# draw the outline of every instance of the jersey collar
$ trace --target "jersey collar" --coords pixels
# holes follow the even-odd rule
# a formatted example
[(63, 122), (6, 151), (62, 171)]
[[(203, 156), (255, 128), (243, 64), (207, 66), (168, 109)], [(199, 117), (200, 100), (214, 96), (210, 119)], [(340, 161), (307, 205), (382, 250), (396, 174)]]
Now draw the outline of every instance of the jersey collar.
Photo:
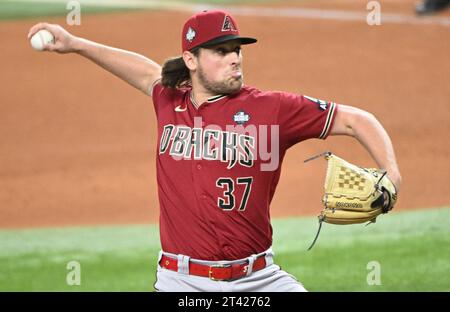
[[(204, 102), (207, 103), (212, 103), (220, 101), (222, 99), (227, 97), (227, 95), (223, 94), (219, 95), (216, 95), (209, 98)], [(195, 100), (193, 96), (192, 90), (190, 93), (190, 98), (191, 102), (197, 110), (200, 106)]]

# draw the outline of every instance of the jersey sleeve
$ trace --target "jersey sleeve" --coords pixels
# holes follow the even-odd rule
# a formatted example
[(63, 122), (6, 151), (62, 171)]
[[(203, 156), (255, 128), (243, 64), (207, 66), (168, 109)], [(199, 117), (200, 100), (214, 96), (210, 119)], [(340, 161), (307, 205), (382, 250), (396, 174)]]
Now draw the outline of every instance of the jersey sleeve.
[(338, 107), (336, 103), (320, 100), (306, 96), (287, 93), (280, 93), (280, 104), (278, 116), (278, 123), (280, 126), (280, 137), (287, 147), (289, 147), (299, 142), (312, 138), (325, 139), (328, 135), (333, 125)]
[(161, 79), (157, 79), (153, 84), (151, 88), (151, 94), (155, 111), (156, 115), (158, 115), (158, 106), (159, 100), (158, 100), (161, 96), (164, 90), (164, 88), (161, 83)]

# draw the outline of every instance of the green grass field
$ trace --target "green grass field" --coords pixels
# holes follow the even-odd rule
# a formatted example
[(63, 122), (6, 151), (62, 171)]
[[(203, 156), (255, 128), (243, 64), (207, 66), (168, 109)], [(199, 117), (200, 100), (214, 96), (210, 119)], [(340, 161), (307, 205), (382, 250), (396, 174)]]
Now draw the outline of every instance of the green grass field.
[[(450, 207), (402, 213), (393, 213), (379, 218), (378, 222), (367, 227), (363, 225), (343, 226), (324, 225), (321, 235), (315, 247), (310, 252), (305, 251), (314, 236), (317, 226), (315, 218), (295, 218), (274, 220), (274, 241), (275, 261), (285, 270), (293, 274), (311, 291), (450, 291)], [(152, 291), (155, 278), (156, 259), (160, 246), (157, 226), (143, 226), (87, 227), (0, 231), (0, 291)], [(68, 286), (65, 277), (71, 272), (65, 266), (74, 259), (80, 263), (81, 286)], [(381, 285), (367, 285), (367, 276), (371, 271), (366, 264), (376, 260), (380, 265)]]
[[(60, 16), (68, 14), (71, 11), (65, 7), (70, 0), (50, 0), (52, 1), (46, 0), (22, 0), (18, 1), (10, 0), (0, 0), (0, 20), (6, 20), (50, 16)], [(92, 0), (88, 1), (78, 0), (81, 5), (81, 13), (86, 14), (105, 13), (117, 11), (127, 11), (151, 8), (143, 0), (140, 6), (138, 1), (128, 2), (125, 0), (120, 3), (116, 1), (110, 5), (105, 1), (99, 2)], [(224, 4), (231, 5), (229, 4), (246, 3), (250, 4), (253, 3), (267, 2), (268, 0), (182, 0), (172, 1), (172, 2), (183, 3), (207, 3), (211, 5)], [(168, 1), (160, 1), (160, 3), (165, 3), (167, 6)], [(269, 0), (271, 2), (275, 2), (276, 0)]]
[[(65, 9), (68, 1), (56, 2), (20, 1), (0, 0), (0, 20), (14, 20), (28, 18), (50, 16), (59, 16), (68, 14), (71, 10)], [(132, 10), (131, 8), (123, 7), (113, 7), (90, 5), (81, 6), (81, 13), (83, 14), (104, 13), (117, 11)]]

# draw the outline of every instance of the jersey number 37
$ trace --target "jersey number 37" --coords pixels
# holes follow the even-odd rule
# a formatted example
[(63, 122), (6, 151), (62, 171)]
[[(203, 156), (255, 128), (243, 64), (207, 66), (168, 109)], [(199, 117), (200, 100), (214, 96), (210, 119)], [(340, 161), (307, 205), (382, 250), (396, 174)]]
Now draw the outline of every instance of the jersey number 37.
[(238, 210), (239, 211), (245, 211), (249, 196), (251, 192), (251, 185), (253, 181), (253, 177), (241, 177), (236, 179), (236, 183), (232, 178), (219, 178), (216, 182), (216, 186), (222, 188), (223, 192), (222, 197), (219, 197), (217, 201), (218, 207), (224, 210), (230, 211), (234, 209), (236, 204), (236, 197), (234, 193), (236, 187), (244, 187), (243, 194)]

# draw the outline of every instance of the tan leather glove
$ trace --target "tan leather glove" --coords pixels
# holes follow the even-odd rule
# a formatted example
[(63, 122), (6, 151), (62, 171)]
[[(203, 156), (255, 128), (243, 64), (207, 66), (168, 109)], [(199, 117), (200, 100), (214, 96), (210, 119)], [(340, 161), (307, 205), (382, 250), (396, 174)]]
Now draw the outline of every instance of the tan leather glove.
[[(390, 211), (394, 206), (397, 200), (397, 193), (394, 185), (388, 177), (385, 171), (373, 168), (363, 168), (356, 166), (333, 154), (330, 152), (322, 154), (328, 162), (326, 177), (325, 181), (323, 201), (324, 207), (319, 216), (320, 227), (323, 222), (334, 224), (351, 224), (369, 222), (374, 223), (379, 215)], [(313, 246), (318, 236), (318, 232), (314, 241), (309, 250)]]

